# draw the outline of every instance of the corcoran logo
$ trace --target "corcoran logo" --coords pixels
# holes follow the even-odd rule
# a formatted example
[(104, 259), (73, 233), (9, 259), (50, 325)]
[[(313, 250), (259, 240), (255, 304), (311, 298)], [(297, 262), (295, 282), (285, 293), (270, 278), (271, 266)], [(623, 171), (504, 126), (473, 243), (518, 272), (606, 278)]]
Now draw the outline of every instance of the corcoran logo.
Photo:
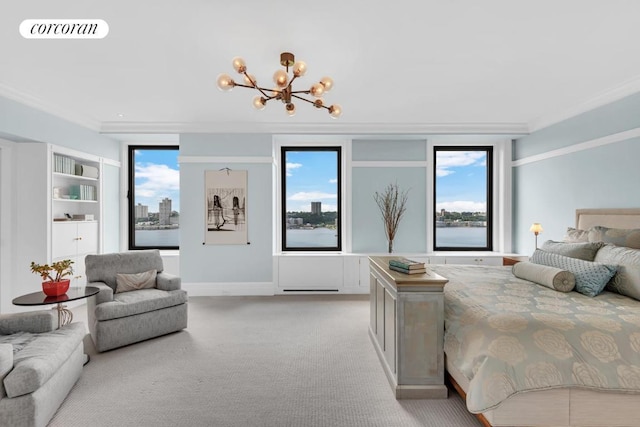
[(109, 28), (108, 24), (103, 20), (99, 19), (25, 19), (20, 25), (19, 29), (20, 33), (24, 38), (33, 39), (101, 39), (107, 36)]

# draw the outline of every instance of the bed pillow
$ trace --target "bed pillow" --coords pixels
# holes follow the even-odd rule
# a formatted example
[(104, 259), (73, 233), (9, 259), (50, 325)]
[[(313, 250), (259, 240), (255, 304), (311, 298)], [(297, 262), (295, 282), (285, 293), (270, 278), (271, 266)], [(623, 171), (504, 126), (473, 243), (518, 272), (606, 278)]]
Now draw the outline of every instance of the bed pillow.
[(600, 249), (596, 256), (595, 261), (608, 264), (614, 264), (618, 265), (616, 274), (609, 282), (605, 289), (609, 291), (615, 292), (635, 299), (640, 301), (640, 250), (616, 246), (611, 244), (607, 244)]
[(598, 250), (603, 246), (603, 242), (578, 242), (574, 243), (560, 242), (549, 240), (542, 245), (541, 249), (545, 251), (573, 258), (576, 258), (588, 261), (593, 261)]
[(120, 274), (116, 274), (116, 288), (115, 292), (118, 293), (131, 291), (156, 287), (156, 282), (157, 270), (153, 269), (142, 273)]
[(575, 290), (587, 296), (597, 296), (605, 287), (616, 272), (616, 266), (572, 258), (557, 254), (536, 249), (530, 260), (531, 262), (558, 268), (572, 272), (575, 277)]
[(589, 242), (588, 234), (588, 230), (582, 230), (571, 227), (568, 227), (566, 234), (563, 240), (565, 242)]
[(588, 238), (590, 242), (598, 242), (611, 243), (617, 245), (636, 249), (640, 249), (640, 229), (628, 229), (610, 228), (602, 226), (595, 226), (590, 228), (588, 234)]
[(560, 292), (569, 292), (575, 288), (575, 277), (573, 273), (562, 269), (534, 263), (530, 262), (519, 262), (514, 265), (512, 271), (516, 277), (523, 279), (542, 285)]

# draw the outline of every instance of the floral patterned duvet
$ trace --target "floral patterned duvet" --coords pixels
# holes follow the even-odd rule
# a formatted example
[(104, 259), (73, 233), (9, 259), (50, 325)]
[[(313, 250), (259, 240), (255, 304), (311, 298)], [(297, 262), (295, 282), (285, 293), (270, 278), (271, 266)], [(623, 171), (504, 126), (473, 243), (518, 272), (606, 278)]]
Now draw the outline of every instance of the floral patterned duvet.
[(432, 265), (431, 269), (450, 280), (445, 287), (445, 352), (448, 359), (470, 381), (467, 393), (467, 406), (470, 412), (479, 413), (497, 407), (507, 397), (520, 392), (562, 387), (577, 387), (624, 392), (640, 392), (640, 302), (618, 294), (605, 292), (596, 297), (588, 297), (575, 292), (563, 293), (512, 276), (511, 267), (443, 265)]

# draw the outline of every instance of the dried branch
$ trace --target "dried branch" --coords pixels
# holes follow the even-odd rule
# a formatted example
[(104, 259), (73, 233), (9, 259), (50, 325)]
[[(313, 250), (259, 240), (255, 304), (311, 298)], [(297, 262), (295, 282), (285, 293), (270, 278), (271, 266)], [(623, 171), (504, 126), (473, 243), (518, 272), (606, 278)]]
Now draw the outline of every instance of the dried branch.
[(387, 239), (389, 243), (389, 252), (392, 252), (392, 244), (394, 239), (401, 219), (406, 210), (406, 205), (408, 198), (408, 194), (409, 190), (401, 191), (397, 183), (387, 185), (382, 193), (375, 192), (374, 198), (380, 210), (384, 222)]

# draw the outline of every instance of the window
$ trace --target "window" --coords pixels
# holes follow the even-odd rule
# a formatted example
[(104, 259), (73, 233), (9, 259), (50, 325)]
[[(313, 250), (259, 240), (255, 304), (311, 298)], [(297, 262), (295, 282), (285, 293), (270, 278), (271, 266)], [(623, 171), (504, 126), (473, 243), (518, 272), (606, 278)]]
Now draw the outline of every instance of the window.
[(319, 251), (341, 251), (341, 147), (281, 147), (282, 202), (282, 249), (286, 251), (306, 250)]
[(129, 249), (179, 249), (179, 233), (180, 211), (178, 155), (179, 151), (177, 146), (129, 146), (128, 157), (129, 176), (128, 187)]
[(435, 165), (434, 170), (434, 250), (492, 250), (492, 168), (493, 146), (434, 146)]

